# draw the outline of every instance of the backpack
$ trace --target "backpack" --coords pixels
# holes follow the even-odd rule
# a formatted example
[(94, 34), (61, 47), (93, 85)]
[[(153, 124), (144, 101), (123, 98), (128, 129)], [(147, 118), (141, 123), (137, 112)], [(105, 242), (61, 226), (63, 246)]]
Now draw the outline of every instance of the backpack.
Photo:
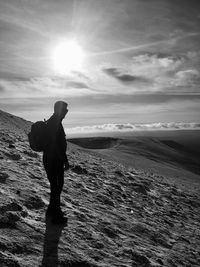
[(38, 121), (31, 125), (31, 130), (28, 134), (29, 146), (30, 144), (31, 149), (37, 152), (41, 152), (44, 151), (45, 146), (45, 142), (47, 133), (47, 122), (45, 121)]

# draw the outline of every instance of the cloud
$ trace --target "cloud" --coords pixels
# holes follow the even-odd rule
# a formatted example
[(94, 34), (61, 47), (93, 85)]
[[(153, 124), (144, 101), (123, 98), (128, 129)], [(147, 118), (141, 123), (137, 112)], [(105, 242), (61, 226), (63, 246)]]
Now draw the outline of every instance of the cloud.
[(0, 84), (0, 93), (5, 91), (4, 87)]
[(125, 82), (131, 82), (139, 81), (143, 80), (139, 77), (136, 77), (129, 74), (123, 74), (121, 75), (120, 75), (117, 77), (120, 81)]
[(184, 85), (183, 86), (189, 85), (187, 86), (191, 85), (191, 86), (197, 83), (198, 82), (199, 84), (200, 78), (200, 72), (198, 70), (194, 69), (186, 69), (188, 70), (184, 70), (178, 71), (175, 75), (175, 79), (174, 84), (178, 86)]
[(190, 94), (193, 93), (200, 94), (199, 84), (200, 78), (199, 64), (196, 58), (197, 52), (189, 52), (184, 55), (178, 55), (163, 53), (144, 53), (134, 56), (129, 63), (125, 64), (121, 67), (113, 66), (109, 68), (104, 68), (104, 72), (120, 81), (125, 85), (131, 84), (132, 93), (138, 93), (136, 92), (145, 93), (156, 93), (160, 92), (165, 93), (177, 93), (181, 94), (181, 92)]
[(188, 69), (190, 70), (185, 70), (177, 72), (176, 75), (177, 77), (183, 79), (181, 78), (187, 79), (193, 77), (195, 78), (200, 76), (200, 75), (199, 71), (198, 71), (194, 69)]
[(72, 71), (72, 75), (74, 75), (79, 78), (84, 79), (86, 81), (90, 81), (90, 79), (87, 75), (82, 72), (78, 71)]
[(75, 88), (84, 88), (82, 89), (86, 88), (89, 88), (88, 85), (87, 85), (84, 83), (82, 82), (70, 81), (66, 83), (66, 87), (67, 86)]
[(176, 122), (169, 122), (165, 123), (159, 123), (139, 124), (132, 124), (128, 123), (122, 124), (106, 124), (90, 126), (67, 128), (66, 130), (68, 134), (73, 134), (80, 133), (78, 134), (101, 132), (127, 132), (131, 131), (132, 132), (136, 131), (155, 130), (174, 130), (172, 129), (181, 130), (189, 130), (193, 129), (196, 130), (200, 130), (200, 123), (196, 123), (192, 122), (190, 123)]
[[(174, 55), (167, 53), (154, 53), (147, 52), (134, 56), (128, 61), (120, 66), (115, 66), (111, 65), (102, 67), (103, 72), (121, 82), (125, 87), (126, 85), (127, 90), (123, 90), (123, 92), (136, 93), (156, 93), (160, 92), (165, 93), (181, 93), (182, 89), (185, 94), (185, 89), (180, 86), (185, 87), (188, 85), (187, 80), (179, 77), (177, 77), (181, 75), (181, 71), (186, 71), (187, 69), (187, 65), (192, 60), (186, 55)], [(194, 69), (192, 73), (187, 70), (188, 76), (190, 75), (190, 84), (192, 84), (194, 79), (195, 74)], [(177, 83), (181, 79), (182, 83)], [(191, 52), (190, 57), (194, 56)], [(199, 89), (196, 87), (196, 92)]]
[(188, 51), (186, 55), (188, 59), (194, 60), (198, 58), (200, 54), (199, 50), (198, 52), (196, 51), (189, 51), (189, 53)]
[(142, 73), (145, 77), (149, 77), (153, 78), (157, 77), (161, 75), (166, 75), (170, 70), (170, 72), (175, 71), (184, 64), (185, 60), (185, 58), (180, 56), (168, 55), (160, 53), (156, 54), (146, 53), (145, 54), (141, 54), (133, 57), (132, 59), (131, 66), (132, 72), (133, 70), (136, 75), (141, 75)]
[(3, 71), (0, 71), (0, 79), (10, 81), (26, 81), (24, 82), (30, 81), (31, 77), (30, 77), (27, 75), (20, 75), (15, 73)]
[(124, 83), (140, 82), (144, 83), (145, 82), (149, 82), (148, 80), (141, 76), (135, 76), (131, 74), (125, 73), (123, 73), (123, 70), (116, 68), (107, 68), (103, 69), (104, 72), (109, 75), (115, 78)]

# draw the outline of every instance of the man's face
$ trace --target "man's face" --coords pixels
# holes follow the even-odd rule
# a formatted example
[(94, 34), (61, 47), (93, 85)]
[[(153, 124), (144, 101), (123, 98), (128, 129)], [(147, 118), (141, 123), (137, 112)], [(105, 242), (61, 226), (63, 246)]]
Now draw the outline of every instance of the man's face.
[(61, 113), (61, 117), (63, 120), (68, 112), (68, 105), (67, 107), (62, 109)]

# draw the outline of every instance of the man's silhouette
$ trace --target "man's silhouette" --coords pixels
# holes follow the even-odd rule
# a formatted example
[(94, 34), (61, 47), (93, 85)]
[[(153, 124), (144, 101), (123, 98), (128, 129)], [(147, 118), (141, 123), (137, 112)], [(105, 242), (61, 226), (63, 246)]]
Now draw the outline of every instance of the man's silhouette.
[(68, 111), (68, 104), (62, 101), (57, 101), (54, 106), (54, 113), (47, 122), (47, 134), (45, 142), (45, 147), (43, 157), (43, 161), (44, 167), (46, 171), (48, 179), (50, 183), (50, 200), (46, 215), (52, 217), (52, 222), (56, 224), (65, 223), (67, 219), (61, 209), (60, 204), (60, 198), (62, 190), (64, 183), (64, 169), (69, 169), (69, 165), (66, 153), (67, 145), (65, 134), (62, 124), (62, 121), (66, 115)]

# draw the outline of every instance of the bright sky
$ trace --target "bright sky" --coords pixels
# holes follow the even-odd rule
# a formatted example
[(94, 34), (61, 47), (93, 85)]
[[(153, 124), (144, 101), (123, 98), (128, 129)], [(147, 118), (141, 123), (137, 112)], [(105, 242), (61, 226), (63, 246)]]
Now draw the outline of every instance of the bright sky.
[(116, 123), (120, 124), (133, 123), (177, 122), (200, 122), (200, 21), (200, 0), (194, 0), (60, 0), (0, 0), (0, 109), (7, 111), (33, 121), (47, 118), (52, 114), (54, 101), (63, 99), (69, 103), (69, 113), (65, 123), (66, 127), (77, 127)]

